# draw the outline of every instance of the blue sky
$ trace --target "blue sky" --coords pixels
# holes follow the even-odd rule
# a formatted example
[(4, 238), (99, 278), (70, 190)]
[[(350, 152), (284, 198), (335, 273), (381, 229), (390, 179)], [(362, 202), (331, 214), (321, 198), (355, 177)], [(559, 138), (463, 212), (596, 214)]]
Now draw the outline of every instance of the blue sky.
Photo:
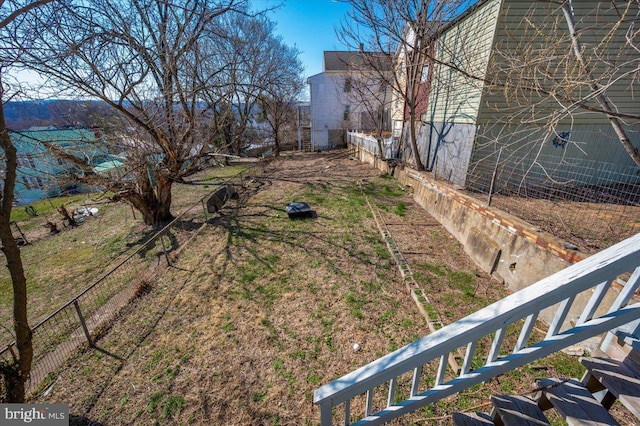
[(305, 78), (322, 72), (323, 60), (323, 50), (346, 50), (345, 46), (340, 44), (335, 34), (334, 27), (338, 25), (349, 9), (348, 3), (330, 0), (253, 0), (254, 8), (258, 10), (283, 4), (281, 8), (269, 14), (270, 19), (277, 23), (276, 32), (282, 36), (286, 44), (291, 46), (295, 45), (301, 52), (300, 58), (305, 66)]
[[(340, 44), (335, 34), (334, 27), (339, 25), (349, 8), (348, 3), (335, 0), (252, 0), (253, 7), (256, 11), (281, 6), (268, 14), (269, 18), (277, 24), (276, 32), (283, 37), (284, 42), (290, 46), (295, 46), (301, 51), (300, 58), (305, 67), (304, 78), (323, 72), (323, 50), (346, 50), (345, 46)], [(34, 81), (38, 80), (32, 73), (16, 73), (22, 81)]]

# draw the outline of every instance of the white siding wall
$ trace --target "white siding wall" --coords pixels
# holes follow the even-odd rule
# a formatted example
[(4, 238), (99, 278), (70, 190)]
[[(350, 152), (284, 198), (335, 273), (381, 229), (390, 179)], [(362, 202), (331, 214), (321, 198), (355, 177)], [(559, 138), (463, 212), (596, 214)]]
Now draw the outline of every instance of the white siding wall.
[[(329, 138), (329, 131), (336, 129), (353, 129), (358, 130), (362, 125), (360, 121), (362, 113), (368, 111), (357, 93), (358, 77), (356, 73), (342, 72), (324, 72), (313, 76), (308, 79), (310, 86), (311, 112), (312, 147), (316, 149), (326, 149), (330, 143)], [(345, 82), (348, 78), (352, 80), (350, 91), (345, 92)], [(369, 104), (368, 109), (371, 104), (376, 102), (376, 97), (368, 100)], [(345, 121), (345, 112), (348, 107), (349, 119)], [(390, 90), (387, 94), (387, 99), (392, 99)], [(366, 81), (379, 79), (363, 77)], [(377, 86), (372, 92), (378, 95)]]
[(311, 110), (311, 127), (312, 147), (315, 149), (324, 149), (328, 144), (328, 135), (329, 129), (334, 129), (342, 127), (342, 120), (346, 102), (344, 99), (342, 87), (343, 83), (341, 76), (337, 74), (322, 73), (313, 76), (309, 78), (310, 88)]

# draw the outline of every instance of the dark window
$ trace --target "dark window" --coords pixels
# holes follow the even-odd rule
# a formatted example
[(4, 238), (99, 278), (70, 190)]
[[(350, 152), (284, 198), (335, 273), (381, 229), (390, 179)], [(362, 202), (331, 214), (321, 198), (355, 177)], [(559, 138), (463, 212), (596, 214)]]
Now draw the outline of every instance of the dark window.
[(24, 184), (27, 189), (37, 189), (42, 188), (42, 181), (39, 177), (29, 176), (23, 176), (22, 179)]
[(347, 93), (351, 91), (352, 82), (350, 77), (347, 77), (344, 82), (344, 92)]
[(27, 168), (31, 168), (31, 169), (35, 168), (35, 163), (32, 158), (30, 154), (28, 154), (23, 156), (19, 156), (17, 159), (17, 163), (18, 167)]

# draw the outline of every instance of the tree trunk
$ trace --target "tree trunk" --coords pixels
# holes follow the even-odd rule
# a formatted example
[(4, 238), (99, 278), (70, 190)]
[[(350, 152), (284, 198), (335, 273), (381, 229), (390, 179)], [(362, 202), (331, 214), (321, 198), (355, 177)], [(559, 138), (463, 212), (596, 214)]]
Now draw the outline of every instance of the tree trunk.
[(233, 154), (237, 156), (241, 156), (242, 152), (242, 140), (240, 137), (236, 137), (234, 143), (234, 149)]
[(424, 171), (424, 166), (420, 157), (420, 154), (417, 143), (416, 125), (415, 120), (415, 111), (414, 107), (410, 106), (410, 141), (412, 150), (414, 157), (416, 169), (419, 171)]
[(383, 137), (380, 135), (378, 135), (376, 139), (380, 158), (384, 160), (385, 156), (383, 145)]
[(14, 328), (18, 353), (18, 367), (17, 376), (7, 380), (9, 402), (17, 403), (24, 402), (25, 394), (25, 384), (30, 374), (33, 355), (32, 338), (32, 332), (28, 323), (27, 310), (27, 284), (19, 248), (11, 232), (10, 221), (12, 207), (14, 199), (14, 190), (16, 178), (17, 158), (17, 150), (12, 144), (6, 128), (2, 103), (0, 105), (0, 144), (5, 154), (6, 165), (5, 170), (4, 186), (0, 203), (0, 240), (2, 244), (2, 250), (6, 258), (8, 268), (11, 276), (13, 289), (13, 310)]
[(280, 154), (280, 142), (278, 136), (277, 137), (278, 131), (275, 131), (274, 144), (275, 142), (274, 155), (276, 157), (278, 157)]
[(155, 226), (161, 227), (173, 220), (174, 218), (170, 211), (172, 199), (172, 180), (161, 175), (158, 179), (156, 191), (158, 202), (157, 208), (155, 214)]
[(170, 211), (171, 203), (172, 199), (171, 195), (172, 185), (172, 180), (166, 177), (162, 176), (157, 177), (157, 184), (155, 190), (147, 174), (143, 178), (138, 181), (138, 191), (118, 194), (113, 199), (113, 201), (125, 200), (141, 213), (145, 225), (151, 226), (155, 229), (159, 229), (175, 218)]

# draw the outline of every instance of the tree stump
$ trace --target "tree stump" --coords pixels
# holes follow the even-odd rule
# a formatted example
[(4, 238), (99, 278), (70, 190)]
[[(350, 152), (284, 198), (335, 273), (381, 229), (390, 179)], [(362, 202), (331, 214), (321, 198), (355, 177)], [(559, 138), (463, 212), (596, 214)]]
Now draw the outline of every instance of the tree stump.
[(69, 226), (74, 227), (78, 226), (78, 222), (70, 215), (68, 211), (62, 203), (57, 209), (59, 213), (63, 216), (63, 220), (67, 221), (67, 222)]

